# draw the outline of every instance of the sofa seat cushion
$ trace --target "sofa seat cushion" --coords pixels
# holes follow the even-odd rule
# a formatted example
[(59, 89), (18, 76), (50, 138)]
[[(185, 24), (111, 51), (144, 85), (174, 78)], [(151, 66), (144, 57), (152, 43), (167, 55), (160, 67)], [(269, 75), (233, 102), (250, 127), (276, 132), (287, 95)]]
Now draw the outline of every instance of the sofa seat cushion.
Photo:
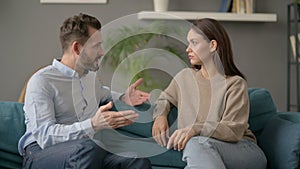
[[(140, 115), (136, 122), (131, 125), (120, 128), (115, 131), (110, 130), (102, 131), (99, 137), (105, 137), (101, 140), (112, 152), (118, 153), (124, 151), (132, 151), (136, 152), (139, 156), (146, 157), (150, 159), (152, 165), (156, 166), (167, 167), (173, 167), (184, 168), (186, 165), (186, 163), (182, 161), (182, 152), (172, 150), (168, 150), (165, 148), (160, 146), (156, 143), (152, 137), (152, 131), (153, 119), (152, 114), (154, 107), (149, 104), (143, 104), (135, 107), (129, 106), (119, 101), (115, 101), (114, 104), (113, 110), (119, 111), (126, 110), (132, 110), (136, 111)], [(177, 126), (177, 109), (173, 108), (169, 114), (168, 118), (170, 127), (172, 132)]]
[(0, 168), (21, 168), (22, 161), (22, 157), (19, 155), (17, 147), (19, 139), (23, 134), (25, 131), (24, 117), (23, 110), (23, 105), (22, 103), (10, 102), (0, 102), (0, 117), (1, 121), (0, 126), (0, 139), (1, 137), (0, 146)]
[(280, 113), (272, 118), (266, 126), (261, 135), (258, 141), (259, 146), (261, 147), (265, 154), (267, 158), (268, 162), (268, 169), (300, 169), (300, 162), (299, 158), (300, 152), (300, 113), (295, 113), (289, 112), (291, 113)]
[(148, 137), (142, 137), (126, 131), (124, 130), (113, 130), (107, 129), (96, 133), (94, 136), (95, 141), (100, 143), (104, 146), (107, 151), (124, 156), (132, 157), (136, 157), (149, 158), (152, 165), (164, 167), (172, 167), (185, 168), (186, 163), (182, 161), (182, 152), (179, 152), (172, 149), (169, 150), (164, 147), (162, 147), (155, 142), (152, 137), (146, 138)]
[[(120, 101), (115, 101), (112, 110), (118, 111), (127, 110), (133, 110), (139, 114), (139, 118), (131, 125), (120, 128), (117, 130), (123, 130), (130, 133), (143, 137), (147, 138), (152, 137), (153, 116), (153, 114), (154, 106), (149, 104), (145, 103), (141, 105), (132, 107)], [(171, 133), (177, 126), (177, 108), (173, 107), (170, 112), (168, 116), (168, 120)]]

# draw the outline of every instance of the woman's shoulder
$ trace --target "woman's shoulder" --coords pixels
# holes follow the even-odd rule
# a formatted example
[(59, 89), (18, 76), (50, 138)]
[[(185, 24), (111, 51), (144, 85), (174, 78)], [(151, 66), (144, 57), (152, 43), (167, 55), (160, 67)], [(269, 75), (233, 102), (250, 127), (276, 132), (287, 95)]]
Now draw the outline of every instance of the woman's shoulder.
[(235, 76), (231, 76), (227, 77), (227, 84), (228, 86), (237, 87), (247, 87), (247, 83), (245, 79), (240, 76), (236, 75)]
[(196, 74), (197, 70), (196, 70), (192, 68), (185, 68), (183, 69), (176, 74), (176, 76), (184, 76), (192, 74)]

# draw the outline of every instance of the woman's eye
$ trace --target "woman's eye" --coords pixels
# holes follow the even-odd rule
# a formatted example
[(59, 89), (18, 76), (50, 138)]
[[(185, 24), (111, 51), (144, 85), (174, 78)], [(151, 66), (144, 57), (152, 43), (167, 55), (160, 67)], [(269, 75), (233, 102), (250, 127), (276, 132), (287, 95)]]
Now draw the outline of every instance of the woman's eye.
[(189, 42), (193, 45), (199, 44), (198, 43), (198, 42), (194, 40), (192, 40)]

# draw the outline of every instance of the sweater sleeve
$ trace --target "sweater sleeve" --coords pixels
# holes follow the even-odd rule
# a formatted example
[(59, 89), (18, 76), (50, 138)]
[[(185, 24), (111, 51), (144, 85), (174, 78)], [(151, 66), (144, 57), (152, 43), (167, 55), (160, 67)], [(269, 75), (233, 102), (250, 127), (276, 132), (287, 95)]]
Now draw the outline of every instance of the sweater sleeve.
[(246, 130), (247, 130), (249, 126), (248, 122), (249, 112), (249, 100), (248, 96), (247, 87), (245, 80), (241, 78), (239, 78), (229, 85), (224, 97), (224, 102), (225, 106), (224, 107), (224, 111), (221, 117), (220, 121), (214, 121), (196, 122), (192, 128), (198, 133), (203, 136), (212, 137), (220, 140), (232, 142), (236, 142), (242, 139)]
[(155, 104), (156, 106), (153, 113), (153, 119), (161, 115), (168, 115), (172, 106), (177, 106), (178, 96), (178, 87), (175, 80), (173, 79), (167, 88), (162, 92), (161, 93), (157, 100)]

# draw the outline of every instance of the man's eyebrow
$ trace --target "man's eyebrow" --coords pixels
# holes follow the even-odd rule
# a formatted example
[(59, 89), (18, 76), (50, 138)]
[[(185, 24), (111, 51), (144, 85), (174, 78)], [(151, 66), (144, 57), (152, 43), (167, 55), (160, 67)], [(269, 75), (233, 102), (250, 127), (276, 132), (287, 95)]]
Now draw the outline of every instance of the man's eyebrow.
[(96, 41), (98, 42), (93, 42), (92, 45), (94, 46), (99, 45), (103, 43), (102, 41)]

